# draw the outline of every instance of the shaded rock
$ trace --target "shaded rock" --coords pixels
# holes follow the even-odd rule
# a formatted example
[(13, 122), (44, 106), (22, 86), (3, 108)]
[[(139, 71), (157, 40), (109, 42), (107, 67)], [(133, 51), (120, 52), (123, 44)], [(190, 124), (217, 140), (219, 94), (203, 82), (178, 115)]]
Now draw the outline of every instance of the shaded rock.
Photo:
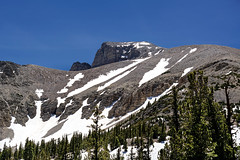
[(73, 64), (71, 67), (70, 71), (77, 71), (86, 70), (91, 68), (91, 65), (87, 63), (83, 62), (84, 63), (76, 62), (74, 63)]
[(58, 103), (57, 100), (47, 100), (49, 101), (45, 101), (42, 105), (41, 110), (41, 116), (43, 120), (44, 121), (45, 121), (49, 120), (51, 116), (56, 114), (57, 106)]

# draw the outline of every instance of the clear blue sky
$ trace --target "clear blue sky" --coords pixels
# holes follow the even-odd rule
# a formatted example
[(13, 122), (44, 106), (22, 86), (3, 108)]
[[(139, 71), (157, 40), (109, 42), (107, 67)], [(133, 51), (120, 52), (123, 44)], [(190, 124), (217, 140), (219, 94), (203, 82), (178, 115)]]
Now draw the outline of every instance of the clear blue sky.
[(148, 41), (160, 46), (169, 48), (183, 45), (200, 44), (215, 44), (228, 46), (240, 49), (240, 0), (141, 0), (2, 0), (0, 3), (0, 60), (5, 60), (12, 61), (19, 64), (34, 64), (56, 69), (69, 70), (73, 62), (78, 61), (92, 63), (97, 50), (103, 41)]

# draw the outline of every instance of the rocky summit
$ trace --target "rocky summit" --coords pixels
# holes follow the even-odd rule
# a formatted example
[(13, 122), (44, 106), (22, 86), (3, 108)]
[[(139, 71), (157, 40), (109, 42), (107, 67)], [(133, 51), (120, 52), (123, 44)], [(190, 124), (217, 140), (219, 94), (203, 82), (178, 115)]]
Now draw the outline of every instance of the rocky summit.
[[(1, 148), (5, 142), (10, 145), (15, 145), (25, 141), (28, 136), (37, 141), (43, 139), (47, 140), (60, 137), (65, 134), (71, 135), (76, 131), (84, 133), (88, 133), (94, 107), (98, 105), (102, 114), (105, 118), (100, 120), (103, 129), (108, 128), (112, 126), (143, 108), (150, 102), (151, 103), (168, 93), (171, 87), (184, 85), (186, 82), (186, 77), (189, 72), (196, 70), (203, 70), (206, 75), (209, 76), (209, 82), (216, 81), (216, 77), (234, 72), (240, 74), (240, 50), (224, 46), (210, 45), (193, 45), (177, 47), (168, 49), (157, 46), (148, 42), (105, 42), (97, 52), (92, 64), (92, 68), (85, 70), (75, 71), (64, 71), (47, 68), (34, 65), (20, 65), (10, 62), (0, 62), (0, 145)], [(236, 88), (231, 100), (237, 102), (239, 101), (240, 89)], [(218, 101), (224, 101), (224, 96), (216, 91), (215, 98)]]

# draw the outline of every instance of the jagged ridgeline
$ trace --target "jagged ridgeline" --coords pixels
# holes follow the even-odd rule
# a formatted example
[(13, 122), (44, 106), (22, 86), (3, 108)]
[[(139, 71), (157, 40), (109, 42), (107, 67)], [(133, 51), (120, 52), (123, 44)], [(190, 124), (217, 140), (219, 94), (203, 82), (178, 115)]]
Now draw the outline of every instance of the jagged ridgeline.
[[(131, 126), (148, 130), (154, 130), (154, 125), (157, 131), (149, 147), (149, 153), (156, 156), (159, 150), (163, 147), (166, 142), (160, 143), (166, 136), (171, 125), (168, 124), (168, 117), (172, 112), (162, 99), (174, 86), (180, 88), (188, 85), (187, 75), (192, 71), (197, 70), (204, 70), (204, 76), (208, 76), (208, 84), (216, 87), (213, 98), (223, 106), (227, 103), (223, 84), (226, 84), (228, 78), (223, 76), (235, 75), (234, 81), (231, 78), (231, 83), (239, 82), (240, 54), (240, 50), (227, 47), (212, 45), (199, 45), (185, 46), (167, 49), (152, 44), (147, 42), (105, 42), (97, 52), (91, 69), (79, 71), (63, 71), (32, 65), (20, 65), (10, 62), (0, 62), (0, 83), (1, 88), (0, 95), (0, 144), (2, 149), (5, 142), (7, 146), (25, 146), (26, 140), (29, 136), (28, 143), (33, 144), (33, 140), (37, 146), (43, 139), (45, 143), (50, 142), (52, 138), (57, 139), (67, 135), (64, 139), (59, 139), (59, 143), (55, 142), (57, 146), (62, 141), (70, 140), (74, 132), (78, 132), (82, 141), (90, 141), (89, 137), (96, 137), (93, 132), (89, 133), (92, 129), (95, 106), (97, 105), (100, 113), (99, 125), (102, 124), (100, 129), (104, 131), (100, 134), (113, 134), (113, 130), (107, 130), (119, 124), (119, 129), (124, 132), (117, 131), (117, 134), (123, 134)], [(113, 152), (111, 154), (121, 155), (119, 144), (127, 146), (131, 146), (132, 141), (143, 138), (144, 146), (147, 142), (147, 134), (149, 133), (144, 132), (142, 137), (139, 132), (131, 136), (120, 136), (118, 145), (110, 145), (111, 148), (106, 144), (108, 150)], [(229, 85), (229, 92), (230, 102), (238, 107), (240, 91), (237, 83)], [(239, 116), (232, 114), (231, 118), (228, 117), (228, 127), (232, 118)], [(139, 112), (142, 108), (141, 116), (131, 116)], [(132, 151), (137, 155), (136, 146)], [(128, 153), (132, 153), (131, 152), (131, 148), (127, 147)], [(144, 153), (147, 147), (141, 147)], [(231, 122), (231, 127), (237, 124)], [(90, 148), (95, 146), (87, 144)], [(101, 150), (102, 146), (96, 147)], [(215, 152), (210, 152), (215, 156)], [(159, 105), (150, 105), (153, 103)]]

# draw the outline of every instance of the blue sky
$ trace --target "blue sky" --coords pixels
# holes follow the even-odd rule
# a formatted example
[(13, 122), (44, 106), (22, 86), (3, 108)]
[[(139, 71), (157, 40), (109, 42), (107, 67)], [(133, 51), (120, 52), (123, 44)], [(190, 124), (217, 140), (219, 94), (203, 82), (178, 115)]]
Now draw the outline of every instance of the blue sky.
[(92, 63), (96, 52), (103, 41), (147, 41), (163, 47), (169, 48), (183, 45), (200, 44), (215, 44), (228, 46), (240, 49), (240, 0), (149, 0), (145, 1), (141, 0), (51, 0), (10, 0), (0, 1), (0, 60), (5, 60), (12, 61), (19, 64), (34, 64), (51, 68), (65, 70), (69, 70), (73, 62), (78, 61)]

